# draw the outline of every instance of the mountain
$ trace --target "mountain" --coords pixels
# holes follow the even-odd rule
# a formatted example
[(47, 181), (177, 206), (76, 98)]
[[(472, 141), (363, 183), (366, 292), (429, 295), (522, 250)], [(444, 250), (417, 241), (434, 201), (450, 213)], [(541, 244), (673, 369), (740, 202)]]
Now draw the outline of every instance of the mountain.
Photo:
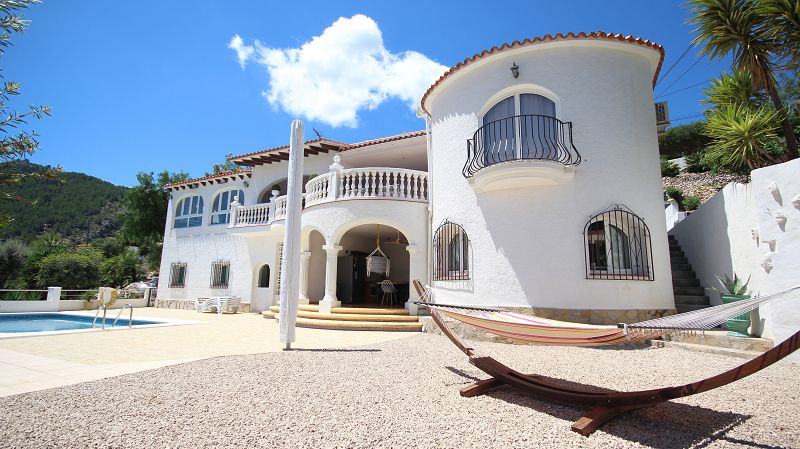
[[(0, 214), (11, 216), (13, 221), (7, 227), (0, 229), (0, 238), (17, 237), (27, 241), (32, 239), (45, 230), (53, 230), (78, 243), (85, 243), (101, 237), (109, 236), (118, 231), (121, 225), (119, 214), (122, 199), (127, 191), (126, 187), (118, 186), (86, 174), (75, 172), (64, 172), (59, 175), (59, 180), (29, 178), (19, 186), (4, 189), (26, 200), (24, 201), (0, 200)], [(29, 173), (46, 167), (26, 161), (0, 162), (0, 172), (10, 170)]]

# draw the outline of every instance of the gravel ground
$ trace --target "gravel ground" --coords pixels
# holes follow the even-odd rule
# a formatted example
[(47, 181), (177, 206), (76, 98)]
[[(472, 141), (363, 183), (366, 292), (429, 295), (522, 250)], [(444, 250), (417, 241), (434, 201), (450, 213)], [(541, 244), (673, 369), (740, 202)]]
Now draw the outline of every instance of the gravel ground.
[[(0, 447), (133, 447), (268, 447), (365, 447), (486, 448), (538, 447), (571, 448), (800, 447), (800, 394), (797, 389), (800, 366), (783, 361), (757, 374), (720, 389), (620, 416), (587, 439), (569, 430), (570, 423), (581, 416), (579, 410), (534, 400), (503, 387), (476, 398), (460, 398), (457, 389), (485, 375), (467, 363), (466, 358), (442, 336), (422, 334), (405, 339), (357, 348), (221, 357), (98, 381), (8, 397), (0, 399)], [(521, 370), (625, 391), (696, 380), (740, 364), (741, 359), (671, 348), (602, 349), (522, 346), (475, 342), (476, 347)]]

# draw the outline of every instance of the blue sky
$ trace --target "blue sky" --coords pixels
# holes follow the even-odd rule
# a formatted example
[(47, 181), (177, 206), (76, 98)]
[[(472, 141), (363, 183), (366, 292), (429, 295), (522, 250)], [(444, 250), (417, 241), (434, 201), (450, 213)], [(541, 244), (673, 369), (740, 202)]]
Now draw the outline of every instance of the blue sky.
[[(134, 185), (136, 171), (185, 171), (199, 177), (227, 153), (241, 154), (288, 143), (290, 121), (298, 114), (306, 121), (306, 138), (313, 138), (312, 127), (331, 139), (352, 142), (420, 129), (424, 126), (409, 107), (410, 97), (440, 64), (448, 67), (479, 51), (504, 42), (558, 32), (604, 31), (634, 35), (661, 43), (666, 48), (665, 70), (685, 51), (691, 39), (691, 27), (685, 23), (689, 13), (682, 3), (665, 1), (576, 1), (503, 3), (406, 1), (402, 2), (122, 1), (46, 1), (25, 13), (32, 22), (28, 31), (17, 37), (0, 62), (5, 78), (22, 82), (21, 104), (48, 104), (53, 107), (53, 116), (35, 124), (43, 149), (31, 160), (43, 164), (62, 165), (67, 171), (80, 171), (123, 185)], [(316, 51), (324, 55), (338, 39), (350, 39), (347, 45), (370, 47), (376, 30), (382, 38), (382, 60), (340, 65), (336, 60), (303, 66), (288, 49), (298, 49), (342, 19)], [(728, 69), (729, 61), (701, 61), (677, 80), (698, 58), (693, 48), (656, 88), (657, 94), (679, 90), (705, 81)], [(700, 114), (703, 86), (696, 86), (668, 96), (672, 119)], [(336, 77), (336, 99), (291, 103), (309, 82), (325, 82), (327, 77)], [(382, 77), (392, 66), (386, 60), (415, 66), (415, 76)], [(238, 49), (252, 50), (243, 65), (229, 44), (237, 34), (241, 39)], [(297, 80), (297, 73), (313, 73), (313, 80)], [(365, 80), (378, 82), (375, 88), (359, 86)], [(352, 21), (358, 13), (372, 20)]]

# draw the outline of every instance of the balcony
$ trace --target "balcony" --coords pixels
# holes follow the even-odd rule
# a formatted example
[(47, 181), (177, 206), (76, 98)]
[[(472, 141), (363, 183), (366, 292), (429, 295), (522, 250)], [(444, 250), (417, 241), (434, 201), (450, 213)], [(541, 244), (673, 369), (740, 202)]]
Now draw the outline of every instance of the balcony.
[(554, 117), (539, 115), (519, 115), (505, 118), (488, 123), (477, 130), (472, 139), (467, 141), (467, 159), (462, 172), (476, 190), (483, 191), (497, 190), (532, 185), (549, 185), (565, 183), (573, 177), (575, 167), (581, 163), (581, 156), (572, 141), (572, 123), (561, 121)]
[[(351, 169), (333, 169), (328, 173), (315, 177), (305, 184), (304, 209), (326, 203), (355, 200), (387, 200), (421, 202), (426, 203), (429, 197), (427, 172), (398, 168), (355, 168)], [(245, 206), (236, 205), (233, 210), (229, 228), (240, 228), (270, 225), (286, 218), (286, 195), (281, 196), (273, 196), (268, 203)]]

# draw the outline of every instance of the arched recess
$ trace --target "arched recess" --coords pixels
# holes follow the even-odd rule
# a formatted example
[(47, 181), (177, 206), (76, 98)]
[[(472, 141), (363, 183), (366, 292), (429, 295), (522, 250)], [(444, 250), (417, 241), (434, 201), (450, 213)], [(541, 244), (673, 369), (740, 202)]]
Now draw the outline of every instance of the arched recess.
[[(364, 304), (370, 306), (379, 306), (402, 307), (409, 297), (411, 256), (407, 248), (409, 244), (407, 237), (401, 230), (387, 224), (367, 223), (349, 227), (338, 240), (338, 245), (342, 248), (339, 252), (339, 266), (337, 284), (337, 298), (344, 304)], [(389, 259), (389, 270), (388, 277), (384, 271), (368, 271), (368, 257), (373, 254), (384, 256)], [(391, 281), (397, 291), (395, 295), (384, 296), (379, 283), (386, 280)], [(380, 254), (374, 251), (380, 245)]]
[(307, 295), (310, 301), (314, 302), (323, 299), (325, 291), (326, 267), (327, 252), (323, 249), (326, 241), (324, 235), (317, 229), (312, 227), (308, 227), (303, 230), (301, 241), (302, 252), (309, 253), (308, 268), (308, 276)]
[(584, 228), (585, 267), (587, 279), (634, 280), (654, 280), (652, 245), (649, 228), (642, 218), (623, 205), (615, 204), (588, 220)]

